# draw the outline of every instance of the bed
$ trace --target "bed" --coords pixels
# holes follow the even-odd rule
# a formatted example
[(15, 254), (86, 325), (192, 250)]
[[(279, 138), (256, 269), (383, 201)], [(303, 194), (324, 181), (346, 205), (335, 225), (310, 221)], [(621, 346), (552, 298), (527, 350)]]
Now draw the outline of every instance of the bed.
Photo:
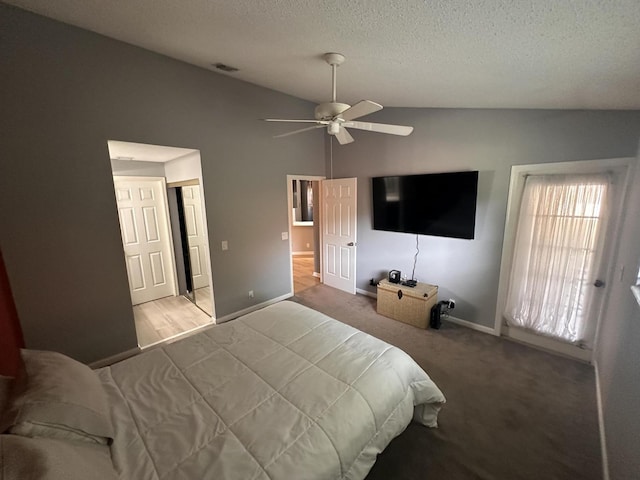
[[(54, 476), (27, 476), (37, 463), (52, 471), (64, 469), (62, 479), (85, 478), (87, 469), (94, 469), (91, 478), (150, 479), (364, 479), (379, 453), (413, 420), (431, 428), (437, 426), (437, 415), (446, 398), (428, 376), (405, 352), (307, 307), (286, 300), (178, 341), (95, 371), (58, 353), (22, 351), (26, 373), (13, 382), (11, 397), (4, 409), (0, 446), (6, 475), (8, 467), (11, 478), (59, 478)], [(74, 449), (79, 452), (78, 477), (73, 476)], [(25, 461), (25, 453), (33, 451), (41, 463)], [(38, 390), (43, 390), (45, 399), (38, 397)], [(96, 467), (105, 470), (96, 476)]]

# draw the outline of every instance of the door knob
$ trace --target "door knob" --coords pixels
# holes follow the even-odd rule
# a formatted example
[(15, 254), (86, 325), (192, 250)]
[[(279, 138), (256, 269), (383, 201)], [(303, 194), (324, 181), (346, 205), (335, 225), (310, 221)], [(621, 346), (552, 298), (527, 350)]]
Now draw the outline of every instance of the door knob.
[(349, 246), (354, 246), (357, 244), (353, 242), (350, 242), (346, 245)]
[(604, 287), (605, 286), (605, 282), (599, 279), (595, 281), (593, 285), (598, 288)]

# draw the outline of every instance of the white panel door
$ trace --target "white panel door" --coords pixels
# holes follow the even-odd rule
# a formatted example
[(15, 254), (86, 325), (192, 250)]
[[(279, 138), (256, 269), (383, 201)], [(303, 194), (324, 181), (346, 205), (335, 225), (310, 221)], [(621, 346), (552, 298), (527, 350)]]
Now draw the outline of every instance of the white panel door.
[(182, 187), (183, 207), (184, 211), (186, 228), (187, 232), (193, 284), (194, 289), (202, 288), (209, 285), (208, 265), (208, 244), (203, 224), (201, 191), (198, 185)]
[(176, 294), (172, 250), (170, 241), (164, 179), (129, 177), (114, 177), (116, 197), (132, 301), (134, 305)]
[(328, 285), (355, 295), (356, 249), (357, 233), (356, 228), (357, 178), (346, 178), (345, 179), (323, 180), (321, 185), (323, 205), (322, 210), (323, 282)]

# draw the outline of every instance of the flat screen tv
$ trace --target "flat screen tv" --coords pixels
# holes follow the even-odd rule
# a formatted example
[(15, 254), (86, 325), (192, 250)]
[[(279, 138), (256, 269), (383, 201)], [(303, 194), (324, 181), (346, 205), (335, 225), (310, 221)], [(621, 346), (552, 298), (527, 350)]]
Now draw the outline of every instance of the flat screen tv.
[(373, 204), (373, 229), (378, 230), (468, 239), (474, 239), (478, 177), (478, 171), (442, 173), (378, 177), (372, 178)]

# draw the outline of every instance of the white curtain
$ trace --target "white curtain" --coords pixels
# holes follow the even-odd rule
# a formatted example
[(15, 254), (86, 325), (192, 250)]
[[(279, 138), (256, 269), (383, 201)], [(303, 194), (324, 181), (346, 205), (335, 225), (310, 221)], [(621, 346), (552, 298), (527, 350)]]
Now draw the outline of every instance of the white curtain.
[(606, 202), (610, 180), (607, 174), (591, 175), (552, 175), (530, 176), (526, 178), (518, 222), (508, 295), (504, 314), (509, 325), (533, 330), (537, 333), (575, 344), (590, 346), (595, 328), (588, 315), (592, 290), (600, 260), (599, 239), (606, 223)]

